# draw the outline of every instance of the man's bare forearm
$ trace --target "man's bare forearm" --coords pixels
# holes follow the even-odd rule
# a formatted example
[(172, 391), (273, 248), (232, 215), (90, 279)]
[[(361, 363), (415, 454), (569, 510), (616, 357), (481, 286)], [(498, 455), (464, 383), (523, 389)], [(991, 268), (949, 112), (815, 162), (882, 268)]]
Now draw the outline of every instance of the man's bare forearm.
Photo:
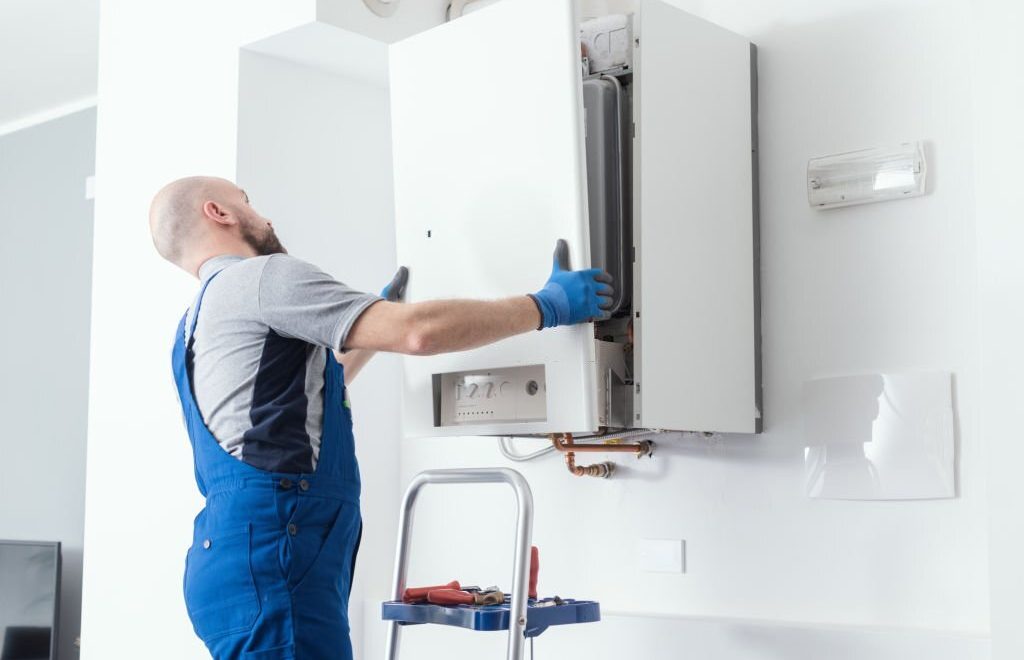
[(512, 336), (536, 330), (540, 323), (540, 315), (535, 303), (526, 295), (506, 299), (491, 301), (461, 299), (429, 301), (409, 305), (414, 316), (414, 327), (419, 328), (425, 344), (418, 353), (426, 355), (467, 350), (490, 344)]
[[(552, 271), (545, 286), (534, 294), (492, 301), (461, 299), (399, 304), (388, 300), (373, 303), (357, 318), (345, 340), (345, 349), (368, 349), (415, 355), (430, 355), (469, 350), (537, 329), (570, 325), (609, 318), (614, 293), (611, 276), (599, 269), (569, 270), (568, 243), (560, 238), (556, 243)], [(403, 287), (408, 270), (401, 268), (393, 281)]]
[(368, 308), (355, 323), (346, 340), (346, 348), (379, 350), (416, 355), (428, 355), (466, 350), (482, 346), (519, 334), (535, 330), (540, 324), (540, 315), (536, 304), (526, 295), (506, 299), (490, 301), (461, 299), (453, 300), (440, 300), (398, 304), (381, 301)]

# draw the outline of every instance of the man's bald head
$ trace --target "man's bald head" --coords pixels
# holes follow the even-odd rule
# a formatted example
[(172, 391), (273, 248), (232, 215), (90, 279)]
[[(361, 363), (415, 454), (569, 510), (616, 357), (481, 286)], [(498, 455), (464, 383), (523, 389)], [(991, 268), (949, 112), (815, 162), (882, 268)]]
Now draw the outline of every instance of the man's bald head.
[(217, 188), (231, 183), (224, 180), (211, 177), (195, 176), (176, 180), (162, 188), (152, 200), (149, 217), (153, 242), (160, 255), (173, 263), (180, 265), (189, 243), (194, 240), (201, 227), (203, 203), (208, 199), (222, 198)]
[(203, 176), (193, 176), (176, 180), (162, 188), (153, 198), (149, 216), (152, 239), (159, 254), (169, 261), (194, 274), (203, 261), (219, 254), (236, 254), (247, 256), (284, 252), (269, 222), (249, 207), (247, 194), (231, 182), (222, 178)]

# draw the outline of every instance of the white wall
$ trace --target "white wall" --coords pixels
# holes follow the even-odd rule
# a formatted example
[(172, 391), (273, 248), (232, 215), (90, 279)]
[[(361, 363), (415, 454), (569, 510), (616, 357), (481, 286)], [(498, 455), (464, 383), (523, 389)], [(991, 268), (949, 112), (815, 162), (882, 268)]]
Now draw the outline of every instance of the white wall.
[[(766, 433), (759, 437), (679, 438), (662, 442), (653, 462), (618, 459), (626, 469), (611, 482), (586, 482), (571, 477), (556, 457), (524, 466), (537, 503), (536, 541), (542, 550), (541, 591), (599, 599), (606, 611), (929, 629), (986, 635), (989, 627), (986, 468), (978, 431), (977, 283), (974, 226), (970, 5), (967, 1), (849, 2), (720, 0), (676, 4), (750, 37), (759, 46), (765, 406)], [(959, 432), (958, 499), (946, 501), (868, 503), (808, 500), (803, 496), (800, 391), (802, 381), (820, 376), (937, 367), (955, 372)], [(507, 584), (510, 577), (511, 503), (501, 491), (481, 489), (457, 500), (455, 488), (426, 495), (419, 515), (411, 582), (463, 579), (472, 583)], [(805, 192), (805, 167), (808, 157), (914, 139), (930, 141), (932, 192), (925, 198), (821, 213), (808, 209)], [(402, 483), (424, 468), (504, 464), (490, 440), (403, 441)], [(639, 538), (686, 538), (688, 571), (685, 577), (643, 573), (632, 557)], [(601, 650), (585, 633), (568, 632), (590, 653)], [(480, 552), (480, 539), (489, 539), (487, 552)]]
[(0, 360), (6, 377), (0, 380), (0, 417), (4, 424), (0, 445), (0, 539), (61, 541), (63, 558), (59, 653), (68, 660), (78, 657), (73, 643), (80, 631), (82, 556), (89, 356), (89, 327), (93, 202), (85, 198), (85, 179), (94, 172), (96, 111), (92, 108), (0, 137), (0, 280), (3, 284), (4, 322), (0, 324)]
[[(274, 220), (275, 228), (290, 253), (314, 263), (352, 287), (376, 293), (391, 279), (395, 268), (390, 146), (390, 119), (385, 78), (373, 84), (256, 53), (245, 52), (242, 59), (239, 114), (238, 179), (259, 212)], [(360, 657), (364, 603), (379, 603), (391, 570), (391, 556), (397, 523), (398, 493), (399, 400), (394, 394), (400, 375), (398, 357), (383, 354), (368, 365), (351, 388), (358, 458), (363, 475), (362, 503), (364, 530), (350, 609), (356, 655)], [(386, 50), (383, 46), (366, 56), (380, 58), (386, 73)]]

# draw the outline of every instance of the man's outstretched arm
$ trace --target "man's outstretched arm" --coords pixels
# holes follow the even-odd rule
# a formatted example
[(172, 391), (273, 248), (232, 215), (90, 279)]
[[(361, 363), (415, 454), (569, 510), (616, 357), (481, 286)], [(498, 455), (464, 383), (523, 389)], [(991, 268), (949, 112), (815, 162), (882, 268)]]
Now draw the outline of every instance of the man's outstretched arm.
[(414, 355), (429, 355), (473, 349), (533, 330), (606, 318), (612, 295), (611, 278), (601, 270), (593, 269), (578, 271), (568, 270), (568, 248), (565, 241), (559, 241), (556, 248), (552, 273), (545, 287), (538, 293), (494, 301), (472, 300), (442, 300), (400, 304), (383, 301), (373, 304), (359, 316), (345, 340), (346, 349), (370, 349)]
[(540, 313), (536, 304), (529, 297), (525, 296), (494, 301), (468, 300), (442, 300), (400, 304), (383, 301), (372, 305), (357, 320), (349, 333), (345, 348), (378, 350), (413, 355), (429, 355), (466, 350), (486, 345), (519, 334), (538, 329), (540, 322)]

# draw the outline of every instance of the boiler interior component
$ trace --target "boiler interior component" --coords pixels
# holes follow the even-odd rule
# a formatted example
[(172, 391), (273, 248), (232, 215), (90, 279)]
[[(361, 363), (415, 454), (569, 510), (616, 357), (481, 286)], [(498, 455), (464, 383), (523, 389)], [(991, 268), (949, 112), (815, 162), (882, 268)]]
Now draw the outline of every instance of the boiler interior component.
[(628, 66), (631, 61), (632, 48), (629, 16), (619, 14), (599, 17), (584, 21), (580, 28), (580, 39), (589, 60), (591, 73), (597, 73)]
[(615, 294), (611, 311), (628, 313), (632, 286), (630, 207), (628, 162), (627, 155), (631, 141), (625, 135), (629, 106), (625, 89), (616, 77), (609, 76), (583, 80), (583, 95), (585, 114), (587, 179), (592, 267), (605, 269), (614, 278)]

